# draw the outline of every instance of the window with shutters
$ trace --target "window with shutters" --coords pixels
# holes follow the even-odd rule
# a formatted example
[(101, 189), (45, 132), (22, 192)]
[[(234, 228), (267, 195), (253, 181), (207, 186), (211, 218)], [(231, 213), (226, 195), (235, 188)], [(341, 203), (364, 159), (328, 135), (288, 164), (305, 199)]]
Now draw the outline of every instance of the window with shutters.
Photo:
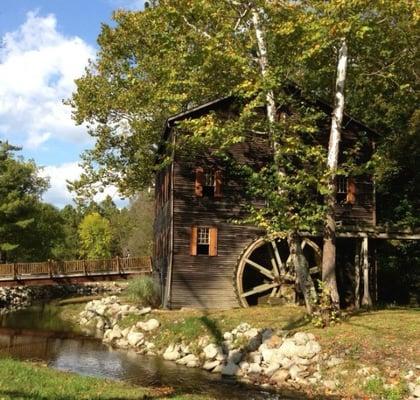
[(356, 183), (354, 178), (339, 175), (337, 178), (337, 202), (340, 204), (351, 205), (355, 205), (357, 198), (356, 196), (357, 192)]
[(194, 225), (191, 230), (190, 254), (195, 256), (200, 255), (217, 256), (217, 228), (213, 227), (202, 226), (198, 227)]
[(197, 167), (195, 171), (195, 195), (198, 197), (213, 197), (217, 198), (222, 197), (222, 175), (220, 170), (214, 169), (205, 169), (202, 167)]

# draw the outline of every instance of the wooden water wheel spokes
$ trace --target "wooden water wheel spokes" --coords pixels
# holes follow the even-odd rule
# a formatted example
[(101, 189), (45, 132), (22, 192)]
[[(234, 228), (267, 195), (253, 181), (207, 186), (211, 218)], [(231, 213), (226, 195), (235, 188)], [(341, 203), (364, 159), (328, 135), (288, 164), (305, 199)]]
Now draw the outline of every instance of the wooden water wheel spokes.
[[(258, 304), (262, 298), (267, 298), (280, 297), (282, 285), (292, 285), (295, 281), (295, 276), (294, 271), (290, 270), (287, 261), (290, 254), (286, 239), (276, 239), (268, 240), (264, 238), (259, 238), (246, 248), (239, 260), (235, 272), (235, 287), (238, 299), (241, 305), (245, 307)], [(315, 274), (319, 272), (321, 261), (321, 251), (318, 245), (310, 239), (304, 239), (302, 242), (302, 248), (307, 259), (310, 265), (310, 273)]]

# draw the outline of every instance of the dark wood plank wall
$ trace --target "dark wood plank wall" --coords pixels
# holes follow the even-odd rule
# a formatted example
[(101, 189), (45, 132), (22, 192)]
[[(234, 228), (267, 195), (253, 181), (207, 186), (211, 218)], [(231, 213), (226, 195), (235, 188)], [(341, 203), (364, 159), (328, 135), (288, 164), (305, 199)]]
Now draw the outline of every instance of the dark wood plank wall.
[[(195, 196), (194, 186), (195, 178), (195, 170), (191, 165), (177, 162), (175, 166), (174, 191), (174, 245), (171, 296), (170, 306), (173, 308), (188, 307), (215, 308), (224, 308), (235, 307), (239, 305), (235, 296), (233, 283), (234, 269), (238, 259), (245, 247), (263, 233), (254, 227), (229, 223), (230, 219), (241, 215), (242, 209), (238, 203), (237, 183), (224, 180), (222, 188), (223, 197), (219, 199)], [(201, 255), (191, 256), (190, 251), (191, 229), (194, 226), (213, 226), (218, 228), (218, 256)]]
[(152, 262), (154, 274), (158, 275), (162, 289), (162, 296), (164, 295), (164, 291), (166, 284), (168, 268), (170, 257), (170, 234), (172, 213), (171, 206), (171, 165), (157, 173), (155, 185), (155, 207), (154, 230), (153, 260)]
[[(196, 197), (195, 192), (195, 166), (204, 165), (210, 160), (201, 161), (181, 160), (178, 156), (174, 165), (173, 198), (174, 213), (173, 252), (173, 260), (169, 307), (175, 308), (186, 307), (217, 308), (226, 308), (238, 306), (234, 288), (234, 272), (238, 260), (245, 248), (264, 232), (254, 227), (234, 224), (229, 222), (232, 218), (240, 217), (244, 211), (242, 206), (245, 200), (239, 183), (229, 177), (229, 173), (220, 166), (223, 172), (223, 198)], [(341, 205), (336, 208), (337, 218), (344, 225), (372, 226), (375, 222), (374, 192), (371, 178), (355, 178), (359, 188), (358, 202), (354, 206)], [(218, 256), (199, 255), (195, 256), (190, 255), (191, 226), (210, 226), (218, 228)], [(257, 141), (251, 144), (247, 143), (238, 144), (231, 152), (234, 157), (242, 162), (260, 163), (268, 153), (267, 145)], [(169, 198), (166, 203), (156, 208), (155, 241), (162, 232), (167, 232), (169, 237), (171, 220)], [(343, 133), (342, 148), (350, 148), (358, 137), (358, 131), (346, 129)], [(169, 256), (169, 246), (164, 254), (155, 258), (155, 266), (163, 271), (166, 278)], [(371, 157), (371, 143), (367, 142), (362, 150), (364, 157)], [(161, 184), (156, 184), (156, 195), (160, 196)], [(328, 135), (323, 133), (323, 139), (327, 139)]]

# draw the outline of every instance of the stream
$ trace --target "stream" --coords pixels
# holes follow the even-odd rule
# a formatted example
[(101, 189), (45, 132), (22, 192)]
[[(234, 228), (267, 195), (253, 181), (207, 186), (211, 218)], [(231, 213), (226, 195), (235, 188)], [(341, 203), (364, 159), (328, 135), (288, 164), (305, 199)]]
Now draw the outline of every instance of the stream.
[(87, 336), (70, 323), (59, 318), (59, 306), (52, 304), (34, 306), (23, 310), (0, 316), (0, 356), (7, 356), (23, 360), (40, 361), (44, 362), (50, 367), (58, 370), (74, 372), (78, 374), (125, 381), (135, 385), (150, 387), (169, 386), (175, 388), (178, 393), (203, 393), (211, 395), (218, 399), (257, 399), (270, 399), (275, 400), (292, 399), (282, 395), (265, 392), (228, 378), (222, 378), (218, 375), (209, 373), (200, 369), (184, 367), (157, 357), (139, 355), (132, 351), (113, 349), (105, 345), (98, 339)]

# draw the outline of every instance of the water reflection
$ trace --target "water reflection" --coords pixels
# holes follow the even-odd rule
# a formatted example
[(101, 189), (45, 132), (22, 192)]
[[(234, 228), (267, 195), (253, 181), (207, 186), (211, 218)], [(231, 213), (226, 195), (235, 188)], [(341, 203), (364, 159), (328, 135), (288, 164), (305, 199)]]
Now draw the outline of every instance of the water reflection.
[[(180, 366), (157, 357), (141, 356), (132, 351), (122, 351), (112, 349), (103, 344), (97, 339), (84, 336), (76, 332), (64, 333), (68, 326), (62, 321), (51, 321), (59, 314), (51, 306), (46, 308), (38, 307), (1, 318), (0, 323), (0, 355), (9, 356), (20, 359), (41, 361), (46, 362), (49, 366), (60, 370), (74, 372), (85, 375), (123, 380), (143, 386), (172, 386), (186, 393), (206, 393), (220, 399), (258, 399), (275, 398), (257, 390), (248, 388), (238, 383), (198, 369), (192, 369)], [(276, 399), (285, 399), (276, 395)], [(47, 325), (51, 330), (44, 329)]]

